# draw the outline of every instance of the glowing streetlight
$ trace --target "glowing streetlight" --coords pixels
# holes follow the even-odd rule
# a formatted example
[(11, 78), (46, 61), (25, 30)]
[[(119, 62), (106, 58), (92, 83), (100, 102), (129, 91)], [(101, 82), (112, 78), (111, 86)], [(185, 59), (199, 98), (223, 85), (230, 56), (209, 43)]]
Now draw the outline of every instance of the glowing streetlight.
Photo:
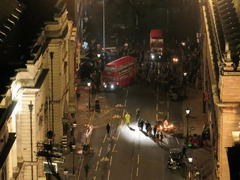
[(91, 106), (90, 105), (90, 90), (91, 82), (88, 82), (87, 84), (89, 88), (89, 111)]
[(185, 111), (187, 113), (185, 114), (187, 121), (187, 142), (188, 144), (189, 136), (189, 132), (188, 121), (191, 110), (187, 107)]

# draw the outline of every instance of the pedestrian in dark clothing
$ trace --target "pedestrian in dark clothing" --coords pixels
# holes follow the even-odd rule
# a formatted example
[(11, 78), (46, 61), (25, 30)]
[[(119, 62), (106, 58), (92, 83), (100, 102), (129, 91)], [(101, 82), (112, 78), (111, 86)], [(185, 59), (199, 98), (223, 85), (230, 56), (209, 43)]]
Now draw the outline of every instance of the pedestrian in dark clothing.
[(110, 131), (110, 127), (111, 128), (109, 124), (109, 122), (106, 126), (107, 133), (109, 136)]
[(186, 157), (187, 158), (186, 154), (186, 150), (187, 150), (185, 146), (184, 146), (182, 150), (182, 155)]
[(155, 139), (157, 130), (157, 125), (155, 125), (153, 129), (154, 137)]
[(140, 125), (140, 129), (142, 132), (143, 128), (144, 122), (145, 121), (141, 120)]
[(163, 133), (161, 131), (160, 138), (160, 142), (163, 143)]
[(148, 133), (148, 129), (149, 123), (147, 120), (145, 123), (145, 128), (147, 133)]
[(140, 116), (140, 109), (138, 107), (136, 110), (136, 120), (138, 120)]
[(89, 166), (87, 162), (84, 167), (85, 171), (86, 179), (88, 175)]

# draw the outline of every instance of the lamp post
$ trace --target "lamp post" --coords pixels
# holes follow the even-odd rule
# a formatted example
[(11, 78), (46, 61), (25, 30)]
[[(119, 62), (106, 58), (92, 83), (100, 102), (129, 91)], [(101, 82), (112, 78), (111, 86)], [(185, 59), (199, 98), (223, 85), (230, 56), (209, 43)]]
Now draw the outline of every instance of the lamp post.
[(90, 104), (90, 90), (91, 82), (88, 82), (87, 84), (89, 88), (89, 111), (91, 107)]
[(189, 164), (189, 168), (188, 179), (190, 180), (191, 178), (191, 165), (193, 161), (193, 158), (192, 157), (188, 157)]
[(32, 180), (33, 180), (33, 163), (32, 165), (33, 161), (33, 144), (32, 140), (33, 142), (32, 137), (32, 115), (33, 105), (31, 100), (30, 103), (28, 106), (29, 106), (30, 116), (30, 136), (31, 150), (31, 176)]
[(76, 121), (75, 119), (72, 125), (73, 135), (73, 142), (72, 146), (73, 154), (73, 174), (75, 174), (74, 159), (75, 161), (74, 157), (75, 149), (76, 146), (75, 141), (75, 137), (74, 132), (77, 125)]
[(52, 52), (50, 52), (51, 64), (51, 84), (52, 92), (51, 90), (52, 96), (52, 131), (54, 131), (54, 115), (53, 100), (53, 57), (54, 53)]
[(187, 141), (186, 142), (188, 146), (189, 134), (189, 132), (188, 121), (190, 113), (191, 110), (187, 107), (185, 111), (186, 111), (186, 114), (185, 114), (187, 122), (187, 140), (186, 138)]
[(183, 74), (183, 78), (184, 92), (184, 97), (186, 97), (186, 84), (187, 72), (184, 72)]
[(106, 49), (105, 44), (105, 0), (103, 0), (103, 60), (105, 63), (105, 47)]
[(65, 167), (63, 172), (65, 177), (65, 180), (67, 180), (68, 171), (66, 167)]
[(75, 149), (76, 147), (75, 140), (72, 144), (72, 148), (73, 158), (73, 174), (75, 174), (74, 160)]

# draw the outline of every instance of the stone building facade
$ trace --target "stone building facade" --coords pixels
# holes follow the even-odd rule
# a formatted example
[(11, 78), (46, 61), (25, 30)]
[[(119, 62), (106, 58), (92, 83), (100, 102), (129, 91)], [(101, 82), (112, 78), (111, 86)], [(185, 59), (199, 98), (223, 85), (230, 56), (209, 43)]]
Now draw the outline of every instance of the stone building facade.
[[(43, 144), (47, 139), (46, 134), (51, 130), (54, 134), (52, 141), (56, 147), (61, 147), (62, 142), (65, 137), (64, 128), (67, 129), (70, 122), (74, 119), (75, 109), (76, 89), (75, 76), (77, 65), (80, 61), (80, 54), (77, 30), (73, 26), (73, 22), (68, 20), (66, 6), (65, 2), (58, 1), (56, 5), (56, 12), (51, 22), (46, 22), (38, 38), (31, 49), (31, 55), (26, 64), (26, 68), (16, 69), (16, 76), (11, 78), (11, 83), (0, 104), (1, 108), (1, 117), (3, 120), (0, 127), (0, 152), (5, 151), (9, 148), (6, 158), (3, 162), (0, 171), (0, 179), (17, 179), (21, 180), (38, 179), (45, 179), (45, 175), (43, 165), (45, 158), (36, 154), (43, 149)], [(32, 111), (30, 108), (32, 103)]]
[(225, 1), (221, 0), (217, 0), (213, 1), (200, 1), (200, 6), (202, 17), (202, 39), (203, 57), (204, 87), (208, 90), (210, 98), (208, 106), (208, 121), (210, 130), (211, 138), (210, 137), (215, 168), (214, 169), (214, 175), (213, 179), (227, 180), (234, 179), (239, 175), (238, 169), (234, 169), (239, 163), (234, 164), (233, 159), (238, 159), (238, 156), (231, 153), (233, 149), (237, 148), (240, 142), (240, 109), (239, 105), (240, 101), (240, 70), (239, 66), (235, 68), (235, 64), (239, 63), (239, 56), (236, 61), (233, 59), (236, 54), (240, 44), (240, 40), (237, 38), (240, 34), (239, 17), (240, 8), (238, 1), (234, 0)]

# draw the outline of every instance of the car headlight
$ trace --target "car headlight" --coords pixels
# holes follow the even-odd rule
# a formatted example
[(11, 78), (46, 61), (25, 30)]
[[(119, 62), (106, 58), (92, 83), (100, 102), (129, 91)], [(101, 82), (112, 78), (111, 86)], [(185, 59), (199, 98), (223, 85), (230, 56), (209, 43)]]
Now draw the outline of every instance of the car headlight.
[(155, 59), (155, 55), (153, 54), (151, 54), (151, 59), (154, 60)]
[(108, 85), (104, 84), (104, 88), (107, 88), (107, 86)]
[(114, 89), (114, 85), (112, 83), (110, 87), (112, 88), (110, 89)]

